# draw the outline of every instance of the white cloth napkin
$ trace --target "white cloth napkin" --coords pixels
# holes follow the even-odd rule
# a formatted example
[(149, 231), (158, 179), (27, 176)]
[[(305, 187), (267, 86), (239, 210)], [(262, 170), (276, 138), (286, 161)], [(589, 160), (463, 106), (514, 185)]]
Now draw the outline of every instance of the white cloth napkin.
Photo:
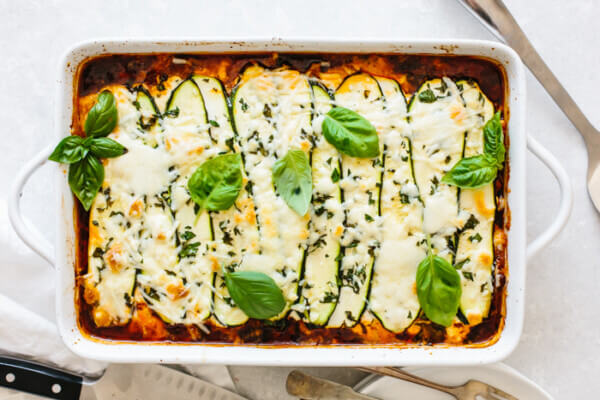
[(34, 313), (7, 297), (0, 294), (0, 351), (5, 354), (37, 361), (76, 373), (88, 376), (98, 376), (103, 372), (107, 364), (82, 358), (74, 354), (63, 344), (56, 326), (41, 316)]
[[(41, 316), (34, 313), (4, 295), (0, 294), (0, 353), (34, 361), (59, 368), (77, 374), (92, 377), (100, 376), (109, 364), (82, 358), (74, 354), (63, 344), (56, 326), (51, 322)], [(188, 365), (180, 367), (189, 374), (235, 392), (232, 381), (225, 366)], [(13, 400), (37, 398), (29, 395), (20, 394), (10, 390), (0, 388), (0, 400), (9, 399)], [(101, 396), (97, 400), (104, 400)]]

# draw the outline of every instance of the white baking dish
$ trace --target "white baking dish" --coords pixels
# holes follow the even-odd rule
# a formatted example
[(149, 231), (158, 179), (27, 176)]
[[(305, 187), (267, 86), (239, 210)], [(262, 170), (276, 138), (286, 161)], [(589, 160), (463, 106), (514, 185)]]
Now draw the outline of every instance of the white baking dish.
[[(354, 365), (471, 365), (495, 362), (507, 357), (518, 343), (522, 329), (525, 299), (524, 294), (527, 257), (548, 243), (563, 227), (568, 217), (572, 203), (571, 186), (567, 175), (555, 158), (525, 133), (525, 74), (523, 66), (515, 52), (500, 43), (468, 40), (391, 41), (387, 40), (272, 40), (107, 40), (84, 43), (68, 51), (60, 66), (56, 103), (55, 138), (52, 146), (44, 150), (25, 166), (17, 178), (11, 193), (9, 208), (12, 223), (19, 236), (35, 251), (56, 267), (57, 273), (56, 309), (59, 329), (65, 343), (73, 352), (88, 358), (117, 362), (212, 363), (224, 364), (349, 366)], [(403, 348), (368, 346), (314, 346), (266, 347), (247, 345), (224, 345), (148, 343), (122, 343), (90, 339), (82, 334), (78, 328), (74, 296), (75, 233), (73, 226), (73, 198), (67, 183), (65, 166), (56, 167), (56, 182), (59, 199), (57, 213), (57, 240), (54, 248), (20, 215), (19, 200), (22, 189), (29, 176), (45, 162), (55, 143), (70, 132), (72, 113), (73, 80), (79, 63), (88, 57), (109, 53), (142, 53), (163, 52), (176, 53), (269, 52), (364, 53), (419, 53), (481, 56), (496, 60), (505, 68), (509, 93), (507, 99), (510, 112), (510, 120), (508, 125), (510, 174), (508, 202), (511, 212), (511, 227), (508, 233), (508, 263), (509, 269), (505, 326), (498, 341), (489, 347), (476, 348), (433, 346)], [(550, 168), (560, 184), (561, 192), (561, 205), (557, 216), (546, 231), (527, 247), (525, 198), (526, 192), (526, 146)]]

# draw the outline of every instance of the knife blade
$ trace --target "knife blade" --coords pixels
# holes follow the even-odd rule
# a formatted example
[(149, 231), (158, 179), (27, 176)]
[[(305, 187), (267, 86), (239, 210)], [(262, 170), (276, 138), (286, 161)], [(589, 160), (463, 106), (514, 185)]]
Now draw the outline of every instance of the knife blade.
[(107, 370), (104, 376), (99, 382), (92, 386), (84, 388), (84, 391), (92, 390), (98, 399), (124, 400), (147, 400), (158, 399), (181, 400), (193, 399), (204, 400), (247, 400), (245, 398), (213, 384), (186, 374), (165, 366), (138, 364), (134, 365), (112, 364)]
[(289, 394), (308, 400), (378, 400), (373, 397), (357, 393), (350, 387), (327, 380), (314, 377), (297, 370), (293, 370), (288, 376), (286, 383), (286, 388)]

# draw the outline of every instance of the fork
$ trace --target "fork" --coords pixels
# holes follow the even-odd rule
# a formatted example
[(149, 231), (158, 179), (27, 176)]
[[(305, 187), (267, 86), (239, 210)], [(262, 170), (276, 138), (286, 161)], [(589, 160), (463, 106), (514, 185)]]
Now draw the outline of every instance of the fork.
[(359, 367), (358, 369), (363, 371), (396, 378), (407, 381), (441, 391), (451, 395), (458, 400), (476, 400), (478, 397), (487, 400), (518, 400), (517, 398), (493, 386), (477, 380), (468, 380), (465, 384), (457, 386), (448, 386), (435, 383), (411, 374), (396, 368), (388, 367)]

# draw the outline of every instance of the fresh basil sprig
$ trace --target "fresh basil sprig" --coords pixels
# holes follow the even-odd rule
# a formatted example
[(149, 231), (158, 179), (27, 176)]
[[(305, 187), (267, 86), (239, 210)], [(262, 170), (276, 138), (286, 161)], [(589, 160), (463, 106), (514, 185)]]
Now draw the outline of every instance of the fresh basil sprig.
[(239, 271), (235, 272), (226, 272), (224, 275), (225, 282), (230, 295), (235, 303), (247, 316), (257, 319), (267, 319), (279, 315), (283, 310), (286, 304), (282, 291), (271, 277), (263, 273), (251, 271)]
[(505, 158), (505, 149), (503, 141), (504, 137), (500, 120), (500, 114), (498, 111), (485, 125), (483, 130), (484, 142), (484, 153), (480, 155), (464, 158), (454, 165), (452, 169), (446, 173), (442, 179), (442, 182), (463, 188), (470, 189), (481, 187), (495, 180), (498, 171), (502, 169)]
[(49, 157), (49, 160), (70, 165), (68, 177), (69, 186), (86, 210), (90, 209), (94, 199), (104, 180), (104, 168), (99, 158), (106, 158), (117, 157), (128, 151), (121, 144), (109, 138), (104, 137), (114, 129), (117, 123), (117, 112), (115, 99), (110, 91), (103, 91), (98, 97), (97, 101), (88, 114), (84, 126), (84, 130), (87, 137), (71, 136), (62, 139)]
[(446, 327), (451, 325), (458, 310), (462, 293), (461, 280), (459, 275), (455, 268), (447, 261), (443, 258), (433, 254), (432, 252), (429, 235), (427, 237), (428, 253), (418, 266), (416, 278), (417, 294), (420, 305), (428, 319), (438, 324)]
[(341, 152), (353, 157), (366, 158), (372, 158), (379, 155), (379, 142), (377, 132), (374, 126), (365, 118), (359, 114), (349, 109), (337, 106), (333, 108), (326, 114), (322, 124), (322, 131), (326, 140)]
[(239, 154), (224, 154), (216, 157), (203, 163), (192, 175), (188, 181), (188, 189), (194, 202), (199, 205), (201, 210), (205, 209), (210, 211), (225, 210), (229, 208), (233, 205), (241, 190), (242, 184), (241, 158)]
[(295, 212), (302, 216), (307, 213), (312, 195), (312, 174), (308, 158), (304, 152), (300, 150), (290, 150), (283, 158), (275, 162), (272, 171), (273, 180), (277, 192)]

